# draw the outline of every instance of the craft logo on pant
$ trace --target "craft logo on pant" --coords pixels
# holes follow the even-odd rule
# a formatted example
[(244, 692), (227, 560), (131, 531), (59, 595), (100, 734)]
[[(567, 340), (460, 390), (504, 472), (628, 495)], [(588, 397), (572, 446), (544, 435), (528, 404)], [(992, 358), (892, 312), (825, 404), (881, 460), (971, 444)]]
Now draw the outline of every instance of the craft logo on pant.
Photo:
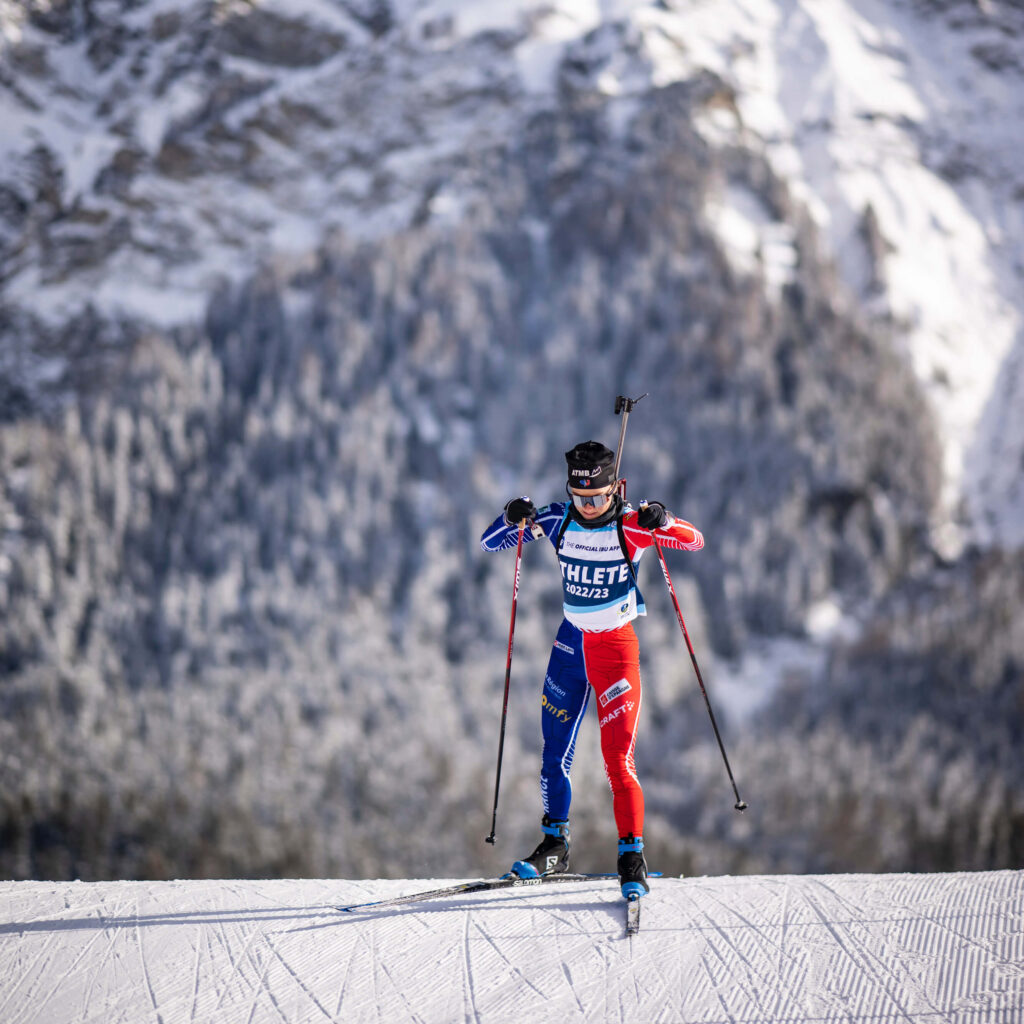
[(623, 678), (613, 684), (599, 696), (599, 700), (602, 707), (606, 707), (610, 703), (619, 697), (631, 690), (631, 686), (627, 679)]
[(627, 701), (603, 717), (599, 721), (599, 727), (602, 728), (608, 723), (616, 719), (625, 712), (632, 711), (635, 705), (633, 701)]

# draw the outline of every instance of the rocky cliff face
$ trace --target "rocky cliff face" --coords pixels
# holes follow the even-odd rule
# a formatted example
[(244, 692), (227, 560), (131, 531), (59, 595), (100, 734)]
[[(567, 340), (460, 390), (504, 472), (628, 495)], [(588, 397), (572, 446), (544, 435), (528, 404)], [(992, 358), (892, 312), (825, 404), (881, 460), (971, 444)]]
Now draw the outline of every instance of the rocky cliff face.
[[(986, 867), (1019, 861), (1022, 807), (1012, 783), (1024, 641), (1006, 614), (1021, 566), (1004, 500), (1016, 480), (993, 463), (989, 530), (962, 516), (955, 529), (1001, 545), (959, 554), (950, 543), (948, 420), (919, 364), (922, 340), (899, 319), (893, 222), (872, 207), (848, 239), (815, 209), (819, 198), (749, 121), (758, 99), (702, 48), (703, 8), (633, 5), (590, 27), (565, 10), (373, 3), (123, 3), (3, 7), (5, 108), (0, 395), (0, 570), (5, 869), (9, 874), (371, 873), (480, 870), (476, 843), (461, 864), (433, 860), (439, 831), (476, 832), (486, 813), (511, 565), (477, 551), (478, 533), (510, 494), (561, 495), (563, 451), (584, 436), (615, 440), (614, 394), (651, 392), (631, 422), (625, 464), (632, 496), (658, 497), (706, 531), (707, 550), (675, 565), (714, 680), (730, 679), (724, 715), (757, 792), (745, 822), (717, 812), (721, 772), (651, 568), (646, 648), (653, 710), (640, 746), (659, 857), (682, 870)], [(510, 744), (510, 831), (528, 842), (536, 825), (534, 697), (559, 605), (550, 556), (531, 548), (526, 563)], [(577, 834), (608, 838), (597, 771), (577, 794)], [(1017, 11), (1000, 5), (972, 25), (1015, 53)], [(971, 10), (956, 6), (926, 13), (905, 51)], [(879, 806), (893, 835), (881, 851), (868, 849)], [(1000, 712), (983, 745), (972, 739), (987, 706)], [(985, 59), (989, 73), (1016, 81), (1016, 64)], [(732, 47), (742, 69), (745, 23), (735, 22)]]

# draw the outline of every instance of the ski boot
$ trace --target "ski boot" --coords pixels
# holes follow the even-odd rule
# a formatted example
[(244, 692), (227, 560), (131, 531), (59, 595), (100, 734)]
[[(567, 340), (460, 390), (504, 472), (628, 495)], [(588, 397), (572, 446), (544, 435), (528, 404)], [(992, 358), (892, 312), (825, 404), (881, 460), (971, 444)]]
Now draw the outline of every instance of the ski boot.
[(513, 864), (510, 873), (521, 878), (535, 878), (548, 875), (568, 872), (569, 862), (570, 838), (568, 821), (553, 821), (545, 814), (542, 820), (542, 830), (544, 835), (540, 843), (530, 856)]
[(618, 846), (618, 873), (623, 897), (631, 901), (639, 898), (650, 891), (647, 879), (647, 865), (643, 852), (644, 846), (643, 837), (630, 835), (619, 839)]

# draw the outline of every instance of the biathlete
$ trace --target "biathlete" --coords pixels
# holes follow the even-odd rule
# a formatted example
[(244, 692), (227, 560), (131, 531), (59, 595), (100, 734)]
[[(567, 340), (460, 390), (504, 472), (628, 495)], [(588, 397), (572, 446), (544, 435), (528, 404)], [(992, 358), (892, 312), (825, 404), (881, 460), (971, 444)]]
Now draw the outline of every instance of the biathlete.
[[(554, 641), (541, 696), (543, 747), (540, 784), (543, 807), (542, 840), (531, 855), (512, 864), (511, 873), (526, 878), (568, 871), (570, 847), (569, 813), (571, 798), (570, 774), (577, 735), (593, 690), (598, 703), (601, 748), (613, 798), (613, 811), (618, 833), (618, 873), (624, 897), (635, 898), (649, 892), (643, 837), (644, 801), (633, 758), (642, 696), (638, 641), (631, 620), (647, 613), (635, 578), (639, 559), (656, 538), (662, 547), (694, 551), (703, 548), (703, 536), (693, 525), (671, 515), (661, 503), (651, 502), (637, 512), (619, 495), (612, 450), (595, 441), (586, 441), (567, 452), (569, 501), (554, 502), (539, 509), (525, 496), (509, 500), (503, 512), (484, 532), (480, 545), (488, 552), (517, 547), (519, 523), (524, 519), (536, 524), (555, 547), (562, 573), (564, 617)], [(525, 531), (524, 543), (534, 539), (530, 530)]]

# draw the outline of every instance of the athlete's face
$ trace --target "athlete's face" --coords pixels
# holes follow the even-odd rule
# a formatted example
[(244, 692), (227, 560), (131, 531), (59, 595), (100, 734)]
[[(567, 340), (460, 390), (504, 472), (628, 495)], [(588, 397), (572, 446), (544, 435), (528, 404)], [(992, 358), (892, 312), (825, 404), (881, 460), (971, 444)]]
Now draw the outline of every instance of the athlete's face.
[(615, 486), (611, 486), (595, 491), (584, 491), (573, 489), (569, 492), (572, 497), (577, 510), (582, 517), (588, 520), (597, 518), (606, 512), (614, 494)]

